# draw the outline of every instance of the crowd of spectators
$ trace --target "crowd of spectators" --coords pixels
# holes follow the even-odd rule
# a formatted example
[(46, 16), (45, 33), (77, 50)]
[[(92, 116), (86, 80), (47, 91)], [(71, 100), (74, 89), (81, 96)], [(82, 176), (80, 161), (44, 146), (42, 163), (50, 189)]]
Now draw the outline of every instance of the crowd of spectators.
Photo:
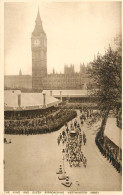
[(29, 110), (23, 111), (12, 111), (14, 112), (6, 111), (4, 114), (4, 119), (7, 120), (21, 120), (26, 119), (41, 118), (45, 115), (45, 116), (53, 113), (58, 111), (59, 109), (59, 107), (54, 107), (55, 106), (45, 109), (35, 110), (31, 110), (27, 111)]
[(95, 103), (68, 103), (63, 107), (70, 109), (77, 109), (81, 110), (82, 108), (82, 110), (89, 109), (97, 109), (97, 104)]
[(28, 119), (27, 117), (23, 119), (19, 120), (5, 120), (4, 122), (4, 126), (5, 134), (28, 134), (26, 135), (33, 134), (38, 134), (47, 133), (58, 130), (60, 128), (67, 122), (73, 119), (77, 115), (76, 111), (69, 109), (60, 109), (55, 112), (50, 112), (44, 115), (41, 115), (37, 117), (31, 118)]

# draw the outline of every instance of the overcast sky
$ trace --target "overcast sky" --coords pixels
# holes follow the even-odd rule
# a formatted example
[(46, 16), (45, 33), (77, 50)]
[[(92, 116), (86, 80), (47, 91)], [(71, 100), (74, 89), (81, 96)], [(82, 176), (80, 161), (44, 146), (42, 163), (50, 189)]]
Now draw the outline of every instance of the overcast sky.
[(4, 14), (5, 18), (4, 22), (5, 50), (5, 74), (7, 75), (18, 74), (20, 67), (23, 74), (32, 74), (32, 65), (31, 42), (31, 34), (34, 28), (39, 4), (40, 15), (43, 23), (43, 27), (45, 32), (47, 36), (47, 63), (48, 73), (51, 73), (54, 67), (57, 73), (63, 72), (64, 68), (64, 64), (75, 64), (75, 70), (79, 71), (80, 63), (87, 63), (93, 60), (94, 56), (98, 51), (103, 54), (108, 45), (112, 43), (114, 37), (121, 32), (121, 2), (69, 2), (65, 3), (55, 2), (48, 2), (37, 4), (39, 3), (5, 3), (4, 10)]

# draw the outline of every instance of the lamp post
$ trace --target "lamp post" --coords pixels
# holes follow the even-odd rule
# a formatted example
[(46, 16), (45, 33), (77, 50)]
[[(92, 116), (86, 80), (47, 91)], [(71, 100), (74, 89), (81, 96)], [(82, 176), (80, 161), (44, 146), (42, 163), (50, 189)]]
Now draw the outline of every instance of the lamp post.
[(45, 108), (46, 104), (46, 95), (47, 94), (43, 93), (43, 105)]
[(60, 99), (62, 103), (62, 91), (60, 91)]
[(50, 96), (52, 96), (52, 89), (50, 92)]

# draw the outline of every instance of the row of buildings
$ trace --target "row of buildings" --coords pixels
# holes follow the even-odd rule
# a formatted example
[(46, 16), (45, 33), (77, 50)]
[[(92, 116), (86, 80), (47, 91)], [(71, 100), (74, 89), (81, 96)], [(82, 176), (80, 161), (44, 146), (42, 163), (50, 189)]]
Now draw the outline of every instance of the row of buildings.
[[(35, 80), (33, 80), (31, 75), (22, 75), (22, 73), (23, 72), (19, 71), (19, 75), (5, 75), (4, 77), (5, 85), (5, 89), (32, 89), (32, 85), (33, 87), (33, 89), (41, 89), (40, 86), (42, 86), (42, 89), (86, 89), (87, 85), (91, 84), (90, 83), (90, 81), (88, 77), (87, 76), (86, 72), (84, 73), (69, 73), (71, 72), (65, 73), (55, 73), (55, 71), (53, 71), (53, 73), (47, 75), (41, 79), (36, 77)], [(85, 69), (87, 69), (86, 66)], [(32, 84), (33, 82), (34, 86)], [(42, 84), (41, 82), (42, 80)]]

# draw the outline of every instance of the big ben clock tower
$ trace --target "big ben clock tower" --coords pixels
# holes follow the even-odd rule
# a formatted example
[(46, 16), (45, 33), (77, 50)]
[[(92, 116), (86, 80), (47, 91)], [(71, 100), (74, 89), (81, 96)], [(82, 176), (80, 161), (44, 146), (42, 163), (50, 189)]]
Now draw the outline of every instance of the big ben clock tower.
[(33, 89), (43, 89), (43, 84), (42, 82), (44, 77), (46, 77), (47, 73), (47, 38), (45, 33), (43, 29), (42, 22), (41, 20), (39, 10), (37, 16), (35, 23), (35, 27), (32, 33), (31, 40), (32, 58), (32, 85)]

